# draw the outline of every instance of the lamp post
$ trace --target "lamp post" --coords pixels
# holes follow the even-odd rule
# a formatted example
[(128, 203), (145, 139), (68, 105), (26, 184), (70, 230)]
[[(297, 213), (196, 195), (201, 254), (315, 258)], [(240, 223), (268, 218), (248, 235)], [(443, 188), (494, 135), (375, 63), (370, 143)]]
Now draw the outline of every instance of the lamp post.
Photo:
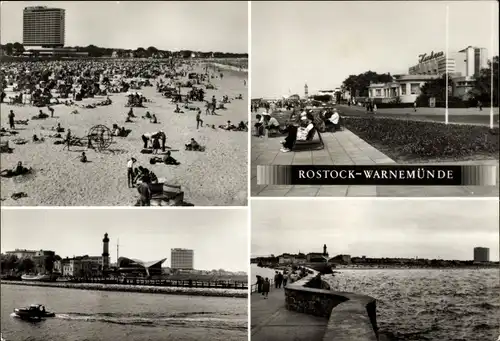
[(446, 67), (445, 71), (446, 81), (445, 79), (446, 84), (445, 86), (446, 90), (445, 97), (445, 124), (449, 124), (449, 120), (448, 115), (449, 115), (448, 108), (448, 99), (449, 95), (448, 80), (448, 67), (449, 45), (449, 35), (448, 37), (449, 31), (449, 7), (450, 6), (446, 5), (446, 18), (445, 22), (446, 26), (445, 30), (446, 34), (446, 52), (445, 61), (446, 59), (445, 66)]
[[(493, 78), (494, 70), (494, 60), (493, 55), (490, 64), (490, 120), (490, 129), (493, 129), (494, 125), (494, 95), (493, 97), (494, 91), (494, 76)], [(496, 12), (491, 12), (491, 51), (493, 51), (495, 43), (495, 24)], [(492, 2), (492, 10), (495, 11), (496, 9), (496, 2)]]

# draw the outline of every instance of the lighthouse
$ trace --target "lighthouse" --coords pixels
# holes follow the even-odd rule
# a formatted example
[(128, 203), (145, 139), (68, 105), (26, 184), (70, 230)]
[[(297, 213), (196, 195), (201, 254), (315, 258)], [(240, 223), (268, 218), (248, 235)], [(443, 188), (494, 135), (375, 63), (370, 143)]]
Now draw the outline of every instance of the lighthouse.
[(304, 92), (305, 98), (307, 101), (308, 97), (308, 87), (307, 82), (304, 87)]
[(103, 239), (103, 244), (102, 263), (102, 270), (105, 271), (109, 269), (109, 240), (108, 235), (106, 232)]
[(323, 249), (323, 256), (328, 256), (327, 248), (326, 244), (324, 244)]

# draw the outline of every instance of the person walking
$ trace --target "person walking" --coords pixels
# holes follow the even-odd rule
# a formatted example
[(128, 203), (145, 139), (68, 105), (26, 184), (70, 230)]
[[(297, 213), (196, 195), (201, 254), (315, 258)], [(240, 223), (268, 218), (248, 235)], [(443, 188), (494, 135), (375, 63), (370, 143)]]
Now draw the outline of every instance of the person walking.
[(215, 115), (215, 112), (217, 101), (215, 97), (215, 95), (213, 95), (212, 100), (212, 113), (210, 114)]
[(283, 275), (280, 271), (280, 273), (278, 273), (278, 289), (281, 289), (281, 287), (283, 280)]
[(270, 283), (269, 278), (266, 278), (263, 284), (262, 293), (264, 297), (265, 300), (266, 298), (267, 300), (270, 289)]
[(279, 272), (277, 271), (275, 271), (274, 280), (275, 287), (276, 289), (278, 288), (279, 276)]
[(203, 127), (203, 120), (201, 118), (201, 109), (198, 108), (197, 114), (196, 116), (197, 128), (198, 130), (200, 126)]
[(414, 112), (417, 112), (417, 104), (416, 100), (413, 104), (414, 110)]
[(132, 158), (129, 159), (127, 163), (127, 178), (128, 186), (129, 188), (134, 187), (134, 182), (133, 184), (134, 176), (133, 168), (136, 161), (136, 159), (132, 157)]
[(55, 110), (49, 105), (48, 104), (47, 108), (50, 112), (51, 114), (51, 118), (55, 117), (54, 116), (54, 112)]

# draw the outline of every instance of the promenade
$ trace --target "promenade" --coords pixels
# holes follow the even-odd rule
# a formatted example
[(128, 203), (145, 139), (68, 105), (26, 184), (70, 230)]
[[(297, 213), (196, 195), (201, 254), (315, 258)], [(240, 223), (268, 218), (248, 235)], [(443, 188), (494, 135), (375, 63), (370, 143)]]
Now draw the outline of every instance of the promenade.
[[(347, 129), (333, 133), (323, 133), (322, 137), (326, 147), (321, 150), (293, 152), (285, 153), (280, 152), (281, 146), (280, 142), (281, 138), (259, 138), (252, 135), (251, 170), (251, 195), (267, 197), (491, 197), (498, 196), (499, 189), (498, 185), (489, 187), (471, 186), (335, 186), (315, 186), (303, 185), (299, 186), (281, 185), (257, 185), (257, 165), (371, 165), (396, 164), (395, 161)], [(440, 163), (450, 165), (457, 164), (477, 164), (496, 165), (498, 171), (498, 160), (491, 161), (447, 162)]]
[(311, 315), (290, 311), (285, 308), (285, 296), (283, 288), (279, 289), (271, 288), (268, 299), (264, 299), (261, 294), (255, 293), (251, 293), (251, 340), (256, 341), (318, 341), (322, 340), (326, 330), (328, 319)]

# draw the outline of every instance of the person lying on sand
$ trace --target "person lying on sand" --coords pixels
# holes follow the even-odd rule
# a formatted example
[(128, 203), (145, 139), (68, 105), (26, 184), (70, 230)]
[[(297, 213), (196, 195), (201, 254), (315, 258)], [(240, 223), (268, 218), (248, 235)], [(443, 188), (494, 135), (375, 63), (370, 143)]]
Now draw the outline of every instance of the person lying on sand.
[(40, 108), (38, 115), (37, 115), (32, 118), (37, 119), (45, 119), (49, 117), (49, 115), (44, 113), (43, 112)]
[(44, 137), (41, 136), (40, 139), (35, 133), (32, 138), (32, 141), (36, 143), (43, 142), (45, 141)]
[(218, 127), (220, 128), (228, 131), (231, 130), (232, 130), (236, 128), (232, 123), (231, 125), (231, 121), (228, 120), (226, 124), (227, 125), (222, 125)]
[(0, 173), (1, 176), (4, 177), (11, 177), (25, 174), (30, 173), (32, 169), (30, 168), (23, 167), (23, 166), (21, 161), (19, 161), (14, 169), (10, 169), (2, 170)]
[(152, 164), (159, 163), (163, 163), (166, 165), (178, 165), (181, 163), (171, 156), (171, 152), (169, 151), (167, 151), (163, 158), (158, 157), (154, 157), (150, 159), (150, 163)]

